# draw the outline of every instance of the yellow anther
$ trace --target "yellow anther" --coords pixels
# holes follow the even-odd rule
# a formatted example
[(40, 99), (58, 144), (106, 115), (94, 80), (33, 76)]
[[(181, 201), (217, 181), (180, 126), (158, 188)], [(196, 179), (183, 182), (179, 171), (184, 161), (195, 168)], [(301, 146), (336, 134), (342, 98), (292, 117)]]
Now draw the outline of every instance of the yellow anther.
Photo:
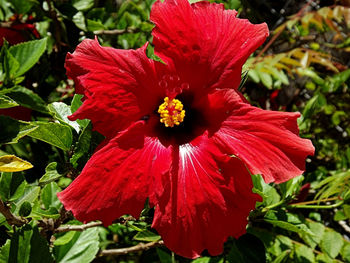
[(181, 122), (183, 122), (185, 115), (185, 110), (183, 110), (183, 104), (177, 99), (168, 100), (170, 99), (167, 97), (164, 98), (164, 103), (161, 104), (158, 109), (158, 113), (160, 114), (160, 122), (164, 124), (167, 127), (174, 127), (174, 125), (180, 125)]

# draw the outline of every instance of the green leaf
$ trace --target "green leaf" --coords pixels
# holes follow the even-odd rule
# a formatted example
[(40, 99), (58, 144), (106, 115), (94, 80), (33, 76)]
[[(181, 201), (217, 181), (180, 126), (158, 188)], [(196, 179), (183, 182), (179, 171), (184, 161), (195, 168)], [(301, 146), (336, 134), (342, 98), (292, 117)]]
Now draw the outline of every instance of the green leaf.
[(75, 8), (80, 11), (85, 11), (93, 7), (94, 3), (94, 0), (73, 0), (72, 3)]
[(263, 71), (257, 71), (258, 74), (260, 79), (264, 86), (265, 86), (269, 89), (271, 89), (272, 88), (273, 80), (271, 75)]
[(71, 112), (73, 113), (78, 110), (78, 108), (82, 105), (82, 101), (81, 100), (83, 97), (83, 95), (79, 94), (75, 94), (72, 100), (71, 105)]
[(19, 63), (20, 66), (15, 75), (15, 77), (21, 76), (37, 63), (44, 52), (46, 48), (47, 38), (42, 38), (44, 39), (30, 41), (21, 43), (10, 47), (9, 51), (13, 56)]
[(291, 250), (284, 250), (283, 252), (276, 257), (272, 263), (279, 263), (286, 262), (286, 260), (289, 256), (291, 252)]
[(0, 180), (0, 196), (3, 201), (12, 201), (17, 199), (23, 195), (25, 188), (27, 184), (22, 174), (2, 173)]
[(41, 192), (41, 199), (46, 209), (48, 209), (51, 207), (53, 207), (57, 209), (61, 208), (62, 205), (57, 196), (57, 193), (61, 190), (57, 184), (58, 183), (52, 182), (44, 186)]
[(105, 28), (103, 24), (99, 21), (95, 21), (90, 19), (87, 19), (87, 27), (88, 31), (92, 31), (91, 32), (99, 30), (104, 30)]
[(10, 248), (9, 259), (8, 263), (34, 263), (43, 262), (47, 263), (54, 262), (49, 251), (49, 247), (46, 241), (39, 233), (37, 226), (25, 225), (25, 226), (15, 231), (11, 239)]
[(80, 11), (78, 12), (73, 16), (72, 20), (76, 26), (80, 29), (84, 31), (88, 31), (87, 30), (85, 22), (85, 18), (83, 12)]
[(335, 125), (339, 125), (344, 118), (345, 121), (345, 118), (346, 120), (348, 115), (343, 111), (337, 111), (333, 113), (331, 119), (333, 124)]
[(55, 118), (61, 122), (65, 123), (69, 125), (75, 129), (78, 134), (80, 130), (80, 125), (75, 121), (70, 121), (67, 117), (71, 115), (72, 115), (71, 108), (66, 104), (62, 102), (55, 102), (48, 105), (48, 107), (49, 111), (52, 113)]
[(35, 3), (39, 3), (37, 1), (33, 0), (11, 0), (11, 2), (14, 7), (16, 11), (16, 13), (21, 14), (26, 14), (32, 7)]
[(23, 217), (25, 217), (29, 216), (32, 210), (31, 202), (30, 204), (28, 201), (24, 201), (26, 202), (23, 202), (19, 209), (19, 210), (18, 214)]
[(316, 261), (314, 262), (321, 263), (339, 263), (339, 261), (337, 260), (335, 260), (331, 258), (326, 254), (322, 253), (318, 254), (316, 257)]
[(6, 95), (15, 101), (20, 105), (43, 113), (47, 113), (48, 112), (45, 101), (39, 96), (31, 90), (21, 86), (16, 86), (12, 88), (7, 92), (6, 91)]
[(92, 137), (92, 127), (91, 122), (89, 125), (85, 127), (79, 137), (78, 142), (74, 150), (74, 153), (70, 161), (74, 168), (77, 168), (79, 164), (85, 164), (89, 156), (88, 155), (90, 148), (91, 141)]
[(307, 119), (320, 109), (327, 104), (327, 101), (323, 94), (318, 94), (316, 95), (308, 101), (304, 109), (303, 114), (304, 119)]
[(66, 233), (57, 238), (54, 242), (54, 246), (60, 246), (64, 245), (68, 243), (75, 237), (75, 233), (77, 232), (74, 231), (70, 231)]
[(233, 9), (238, 10), (241, 6), (241, 0), (229, 0), (228, 3), (228, 9)]
[(4, 95), (0, 95), (0, 109), (10, 108), (20, 105), (17, 103), (9, 97)]
[(68, 187), (71, 184), (72, 180), (71, 178), (63, 177), (62, 177), (58, 180), (57, 184), (58, 182), (59, 187), (64, 188)]
[(20, 64), (18, 60), (11, 54), (9, 50), (3, 47), (3, 51), (4, 55), (3, 60), (3, 69), (6, 77), (5, 77), (4, 81), (5, 85), (7, 83), (14, 78), (17, 71), (20, 66)]
[(269, 223), (277, 227), (290, 231), (297, 233), (301, 235), (313, 235), (313, 233), (304, 226), (306, 225), (301, 224), (295, 225), (285, 221), (277, 220), (273, 220), (265, 218), (264, 221)]
[(270, 185), (265, 183), (264, 180), (261, 175), (252, 175), (252, 179), (254, 186), (253, 191), (254, 191), (263, 197), (263, 202), (266, 206), (268, 205), (272, 205), (280, 201), (280, 196), (276, 190), (275, 188)]
[(346, 262), (350, 262), (350, 243), (346, 242), (343, 247), (341, 251), (341, 255), (342, 257), (345, 261)]
[(350, 78), (350, 69), (348, 69), (331, 77), (327, 78), (327, 80), (326, 85), (329, 91), (334, 92)]
[(13, 119), (7, 116), (1, 116), (0, 114), (0, 144), (7, 143), (17, 143), (19, 139), (27, 135), (31, 132), (37, 128), (37, 127), (31, 124)]
[(321, 86), (324, 85), (325, 81), (320, 77), (318, 76), (316, 72), (309, 68), (297, 68), (296, 72), (302, 76), (306, 76), (309, 77), (317, 84)]
[(161, 238), (160, 236), (148, 230), (143, 230), (145, 231), (139, 232), (132, 238), (135, 240), (148, 242), (152, 242), (160, 240)]
[(38, 198), (40, 191), (40, 187), (38, 186), (26, 185), (23, 195), (18, 198), (14, 203), (16, 206), (15, 213), (18, 213), (21, 206), (24, 202), (34, 203), (33, 202)]
[(345, 215), (343, 210), (337, 210), (335, 214), (334, 215), (333, 219), (336, 221), (346, 220), (347, 218), (347, 216)]
[(332, 230), (326, 230), (324, 234), (321, 241), (320, 246), (322, 251), (332, 258), (335, 258), (340, 252), (343, 245), (343, 241), (342, 237), (339, 233)]
[(267, 230), (268, 228), (265, 229), (261, 228), (256, 228), (248, 227), (247, 232), (259, 238), (263, 243), (267, 250), (268, 261), (272, 261), (271, 256), (271, 255), (276, 256), (280, 255), (281, 254), (283, 250), (293, 248), (292, 242), (289, 238), (285, 237), (281, 238), (280, 236), (276, 236), (276, 234), (271, 229)]
[[(174, 262), (172, 256), (168, 253), (162, 249), (160, 248), (156, 248), (157, 253), (161, 263), (172, 263)], [(193, 261), (191, 262), (193, 263)]]
[(71, 129), (68, 126), (56, 123), (50, 123), (38, 121), (37, 122), (33, 122), (31, 123), (39, 127), (28, 134), (28, 135), (36, 139), (41, 140), (47, 143), (62, 149), (62, 150), (69, 151), (73, 140), (72, 133)]
[(57, 163), (55, 162), (51, 162), (53, 163), (48, 164), (46, 168), (45, 169), (46, 172), (45, 173), (39, 180), (39, 185), (44, 185), (52, 182), (64, 176), (58, 173), (56, 167), (57, 169)]
[[(207, 256), (205, 257), (201, 257), (193, 260), (191, 263), (210, 263), (214, 262), (211, 257), (207, 257)], [(191, 2), (197, 1), (197, 2), (199, 1), (195, 0)], [(170, 261), (170, 263), (174, 262), (172, 261)]]
[(325, 227), (323, 224), (311, 221), (307, 221), (307, 225), (311, 231), (314, 235), (303, 235), (303, 238), (308, 245), (313, 249), (319, 244), (322, 239), (323, 236), (325, 231)]
[(286, 198), (294, 196), (298, 191), (299, 190), (304, 179), (304, 177), (302, 176), (298, 176), (284, 183), (280, 184), (279, 185), (280, 188), (283, 194), (283, 197)]
[(52, 207), (48, 208), (50, 209), (45, 210), (41, 208), (41, 204), (37, 199), (34, 203), (31, 214), (30, 215), (33, 219), (40, 220), (41, 220), (44, 218), (48, 218), (57, 219), (61, 216), (59, 212), (56, 208)]
[[(72, 101), (71, 106), (71, 112), (73, 113), (82, 105), (82, 101), (81, 100), (83, 97), (83, 95), (77, 94), (75, 94)], [(82, 128), (86, 127), (89, 123), (90, 121), (87, 119), (83, 119), (85, 120), (78, 120), (76, 121)]]
[[(343, 201), (347, 201), (350, 200), (350, 188), (344, 195), (343, 199), (345, 200)], [(350, 148), (347, 149), (350, 150)]]
[(343, 207), (344, 215), (348, 218), (350, 218), (350, 205), (347, 204), (343, 205)]
[(9, 263), (10, 247), (10, 242), (11, 242), (9, 238), (4, 245), (0, 248), (0, 263)]
[(63, 245), (57, 246), (54, 247), (54, 252), (57, 263), (79, 263), (84, 262), (88, 263), (92, 261), (95, 257), (99, 249), (99, 243), (98, 228), (91, 228), (81, 232), (75, 232), (73, 238), (67, 243)]
[(296, 244), (296, 246), (295, 253), (298, 260), (297, 262), (301, 262), (308, 263), (308, 262), (313, 263), (315, 262), (315, 257), (313, 253), (312, 249), (304, 245), (298, 244)]
[(254, 81), (255, 83), (259, 83), (260, 79), (256, 69), (250, 69), (248, 72), (248, 77)]
[(236, 245), (236, 242), (234, 242), (232, 247), (227, 256), (227, 259), (229, 263), (245, 263), (245, 260), (239, 249)]

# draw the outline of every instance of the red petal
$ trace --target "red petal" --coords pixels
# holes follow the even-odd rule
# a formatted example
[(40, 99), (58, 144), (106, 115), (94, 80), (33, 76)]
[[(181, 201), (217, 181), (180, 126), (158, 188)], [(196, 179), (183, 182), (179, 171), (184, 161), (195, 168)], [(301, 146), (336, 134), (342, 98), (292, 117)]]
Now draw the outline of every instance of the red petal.
[(0, 28), (0, 46), (4, 45), (3, 44), (3, 40), (4, 38), (8, 41), (10, 45), (18, 44), (19, 43), (24, 42), (30, 39), (30, 36), (25, 34), (27, 33), (25, 31), (17, 30), (15, 29), (17, 28)]
[[(314, 154), (314, 148), (310, 140), (300, 138), (297, 123), (297, 119), (301, 115), (298, 113), (291, 113), (263, 110), (242, 102), (241, 98), (231, 90), (231, 95), (225, 97), (231, 100), (226, 102), (226, 109), (225, 114), (231, 115), (226, 120), (222, 122), (219, 130), (215, 133), (214, 138), (223, 151), (238, 157), (245, 163), (253, 174), (261, 174), (267, 183), (273, 182), (280, 183), (302, 174), (305, 169), (305, 160), (307, 156)], [(220, 92), (212, 96), (221, 96)], [(232, 108), (227, 112), (227, 107)]]
[(252, 185), (251, 178), (246, 168), (239, 159), (222, 155), (211, 141), (204, 135), (191, 143), (180, 146), (179, 151), (174, 153), (173, 167), (170, 179), (172, 184), (160, 199), (156, 209), (152, 227), (157, 229), (169, 249), (182, 256), (193, 258), (198, 257), (204, 249), (208, 249), (210, 254), (215, 255), (220, 254), (223, 249), (223, 244), (228, 236), (238, 237), (245, 232), (249, 211), (253, 209), (259, 197), (252, 193)]
[(204, 119), (208, 126), (208, 130), (212, 133), (216, 132), (220, 127), (223, 121), (229, 117), (231, 113), (233, 107), (235, 107), (239, 103), (247, 100), (240, 94), (231, 89), (221, 89), (219, 90), (214, 90), (209, 93), (205, 96), (199, 96), (198, 100), (193, 102), (193, 107), (197, 110), (202, 113)]
[(95, 129), (104, 135), (108, 138), (113, 138), (117, 132), (129, 126), (132, 122), (140, 119), (144, 115), (154, 111), (153, 107), (159, 99), (156, 95), (157, 94), (155, 77), (154, 62), (146, 57), (145, 51), (147, 44), (141, 48), (136, 50), (120, 50), (107, 47), (101, 47), (96, 39), (92, 40), (85, 40), (78, 46), (73, 54), (67, 54), (66, 63), (67, 75), (75, 81), (77, 93), (84, 94), (84, 104), (71, 116), (70, 120), (83, 119), (88, 118), (92, 120)]
[(250, 54), (263, 43), (269, 33), (266, 24), (252, 25), (248, 20), (236, 18), (237, 11), (231, 10), (224, 10), (223, 4), (212, 4), (206, 1), (200, 2), (190, 5), (187, 0), (165, 0), (163, 3), (159, 0), (154, 3), (151, 13), (151, 19), (156, 25), (153, 31), (155, 51), (156, 54), (169, 64), (174, 64), (178, 72), (182, 74), (180, 77), (190, 83), (192, 88), (196, 86), (199, 88), (210, 86), (224, 88), (238, 88), (241, 78), (241, 72), (242, 66)]
[(156, 138), (144, 137), (144, 126), (143, 122), (138, 122), (111, 141), (104, 147), (93, 155), (84, 168), (81, 174), (73, 181), (69, 187), (57, 195), (67, 210), (71, 210), (76, 218), (81, 221), (101, 220), (105, 225), (109, 225), (114, 220), (125, 214), (130, 214), (137, 218), (144, 206), (146, 198), (155, 194), (162, 194), (163, 189), (160, 186), (159, 180), (163, 180), (161, 177), (166, 175), (170, 168), (170, 157), (171, 149), (163, 147)]
[(32, 110), (28, 108), (26, 108), (22, 106), (16, 106), (16, 107), (1, 109), (0, 110), (0, 115), (3, 115), (11, 117), (18, 120), (29, 121), (31, 121), (31, 118)]

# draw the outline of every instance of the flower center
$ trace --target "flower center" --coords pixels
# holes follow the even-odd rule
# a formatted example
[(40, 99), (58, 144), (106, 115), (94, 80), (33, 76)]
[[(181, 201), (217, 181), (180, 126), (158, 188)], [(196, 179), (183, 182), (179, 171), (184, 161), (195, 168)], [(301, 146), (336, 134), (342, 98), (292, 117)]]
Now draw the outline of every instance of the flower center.
[(174, 125), (180, 125), (181, 122), (183, 122), (185, 115), (185, 110), (183, 110), (183, 104), (177, 99), (173, 99), (171, 100), (167, 97), (164, 98), (164, 103), (161, 104), (158, 109), (158, 113), (160, 114), (160, 122), (164, 124), (167, 127), (174, 127)]

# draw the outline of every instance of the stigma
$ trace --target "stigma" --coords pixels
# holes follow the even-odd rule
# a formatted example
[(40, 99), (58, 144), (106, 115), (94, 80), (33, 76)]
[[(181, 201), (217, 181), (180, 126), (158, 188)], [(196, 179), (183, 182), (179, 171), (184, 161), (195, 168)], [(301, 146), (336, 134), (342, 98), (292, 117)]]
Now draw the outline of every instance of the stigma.
[(185, 115), (185, 110), (183, 110), (183, 105), (180, 100), (176, 99), (171, 99), (171, 100), (167, 97), (164, 98), (164, 103), (161, 104), (158, 109), (158, 113), (160, 114), (160, 122), (164, 124), (167, 127), (174, 127), (174, 125), (179, 125), (183, 122)]

